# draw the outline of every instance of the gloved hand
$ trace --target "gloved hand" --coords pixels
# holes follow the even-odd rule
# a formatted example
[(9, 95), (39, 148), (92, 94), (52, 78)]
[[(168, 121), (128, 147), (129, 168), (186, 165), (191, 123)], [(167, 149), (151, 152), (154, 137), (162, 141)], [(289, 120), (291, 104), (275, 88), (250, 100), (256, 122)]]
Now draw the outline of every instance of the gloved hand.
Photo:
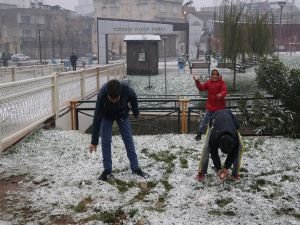
[(97, 148), (97, 145), (90, 144), (89, 149), (90, 153), (95, 152), (96, 152)]
[(217, 172), (218, 177), (222, 180), (221, 181), (225, 180), (228, 175), (229, 175), (229, 171), (225, 168), (221, 169)]

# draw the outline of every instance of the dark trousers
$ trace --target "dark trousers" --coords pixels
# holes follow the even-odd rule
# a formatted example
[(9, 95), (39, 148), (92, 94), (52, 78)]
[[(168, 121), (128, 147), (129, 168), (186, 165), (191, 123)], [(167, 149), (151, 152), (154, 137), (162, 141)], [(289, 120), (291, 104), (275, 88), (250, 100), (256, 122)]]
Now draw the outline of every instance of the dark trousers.
[[(138, 169), (138, 161), (132, 136), (132, 132), (129, 120), (130, 119), (126, 118), (124, 119), (120, 119), (116, 121), (118, 126), (124, 143), (126, 148), (127, 156), (130, 162), (130, 166), (132, 171)], [(103, 118), (101, 124), (101, 143), (102, 151), (103, 163), (104, 169), (109, 171), (110, 173), (112, 170), (112, 160), (111, 149), (112, 135), (112, 131), (113, 121), (108, 119)]]
[(76, 63), (74, 64), (72, 64), (73, 71), (76, 71)]

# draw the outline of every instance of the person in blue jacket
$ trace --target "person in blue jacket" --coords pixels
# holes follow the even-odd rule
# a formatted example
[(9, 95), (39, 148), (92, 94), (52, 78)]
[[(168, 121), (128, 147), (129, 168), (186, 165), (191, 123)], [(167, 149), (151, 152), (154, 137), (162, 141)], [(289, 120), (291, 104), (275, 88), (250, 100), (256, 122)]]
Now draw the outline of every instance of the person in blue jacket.
[(131, 126), (129, 120), (129, 110), (128, 103), (130, 103), (134, 117), (138, 119), (139, 113), (139, 109), (136, 94), (133, 89), (129, 87), (127, 83), (113, 79), (102, 86), (97, 96), (97, 99), (93, 122), (92, 139), (89, 148), (90, 152), (96, 151), (99, 140), (99, 136), (101, 136), (101, 143), (103, 162), (104, 170), (99, 179), (104, 181), (113, 176), (112, 173), (111, 145), (112, 139), (112, 128), (114, 121), (117, 123), (125, 146), (128, 158), (130, 162), (130, 166), (132, 173), (145, 178), (148, 175), (140, 169), (133, 140)]
[[(232, 177), (237, 180), (239, 177), (239, 171), (243, 149), (243, 145), (238, 130), (240, 126), (239, 122), (230, 110), (224, 109), (225, 110), (220, 110), (214, 113), (209, 122), (208, 130), (206, 136), (206, 142), (203, 148), (200, 161), (199, 168), (199, 172), (196, 179), (201, 182), (204, 179), (207, 172), (209, 158), (209, 154), (210, 154), (216, 171), (220, 179), (223, 180), (227, 177), (229, 173), (228, 171), (233, 165), (232, 172)], [(218, 149), (220, 149), (223, 153), (228, 155), (227, 156), (222, 169), (221, 161), (219, 155)]]

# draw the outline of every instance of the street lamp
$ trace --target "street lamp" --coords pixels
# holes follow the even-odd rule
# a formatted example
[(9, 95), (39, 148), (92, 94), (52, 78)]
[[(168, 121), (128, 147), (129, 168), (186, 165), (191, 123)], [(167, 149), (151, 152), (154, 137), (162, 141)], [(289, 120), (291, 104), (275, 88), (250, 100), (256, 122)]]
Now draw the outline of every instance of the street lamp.
[(185, 9), (183, 13), (184, 15), (184, 21), (186, 24), (187, 20), (187, 11)]
[(278, 3), (280, 7), (280, 32), (278, 46), (278, 56), (279, 54), (279, 47), (281, 43), (282, 29), (281, 22), (282, 24), (282, 12), (283, 8), (286, 4), (286, 2), (284, 1), (279, 1)]

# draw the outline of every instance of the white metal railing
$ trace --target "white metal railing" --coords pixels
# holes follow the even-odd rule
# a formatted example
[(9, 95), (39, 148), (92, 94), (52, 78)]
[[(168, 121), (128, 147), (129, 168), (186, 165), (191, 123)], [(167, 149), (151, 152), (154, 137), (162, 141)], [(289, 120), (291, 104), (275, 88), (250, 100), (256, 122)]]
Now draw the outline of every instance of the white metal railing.
[(62, 64), (48, 64), (46, 65), (38, 65), (19, 67), (1, 67), (0, 70), (0, 84), (2, 83), (13, 82), (23, 80), (40, 77), (50, 75), (53, 73), (58, 72), (58, 73), (64, 71), (64, 65)]
[(126, 68), (124, 63), (120, 64), (116, 64), (103, 66), (89, 69), (69, 72), (55, 73), (47, 76), (19, 81), (0, 84), (0, 152), (2, 151), (21, 138), (33, 129), (52, 117), (58, 117), (60, 111), (69, 107), (70, 100), (80, 100), (97, 92), (104, 83), (111, 79), (119, 79), (126, 74)]

